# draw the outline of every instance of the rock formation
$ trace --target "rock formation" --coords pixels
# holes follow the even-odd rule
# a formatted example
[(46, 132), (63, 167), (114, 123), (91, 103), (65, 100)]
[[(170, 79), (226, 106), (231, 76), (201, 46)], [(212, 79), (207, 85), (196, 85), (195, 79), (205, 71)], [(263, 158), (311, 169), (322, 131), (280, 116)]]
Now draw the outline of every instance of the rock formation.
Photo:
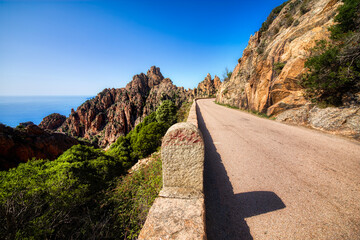
[(360, 140), (360, 106), (353, 106), (341, 108), (334, 107), (330, 107), (322, 109), (316, 106), (312, 106), (311, 104), (307, 104), (301, 107), (285, 111), (276, 116), (276, 120), (282, 122), (286, 122), (292, 124), (298, 124), (312, 127), (313, 128), (328, 132), (346, 136), (359, 140)]
[(208, 73), (204, 80), (198, 84), (198, 86), (195, 91), (197, 97), (215, 97), (216, 94), (218, 90), (221, 85), (221, 82), (219, 77), (215, 75), (215, 79), (211, 79), (211, 75)]
[(360, 98), (360, 93), (352, 97), (346, 107), (320, 109), (304, 98), (304, 90), (300, 87), (299, 82), (306, 71), (304, 64), (310, 53), (309, 49), (315, 46), (317, 40), (328, 39), (330, 34), (328, 28), (334, 24), (334, 17), (341, 2), (336, 0), (291, 0), (276, 9), (278, 13), (270, 18), (273, 22), (266, 21), (265, 27), (263, 27), (251, 37), (242, 57), (236, 66), (230, 79), (222, 84), (216, 98), (217, 102), (264, 113), (270, 116), (275, 116), (277, 120), (297, 124), (306, 125), (318, 129), (360, 139), (360, 111), (359, 103), (352, 100)]
[(24, 128), (31, 125), (35, 125), (33, 122), (29, 121), (25, 122), (19, 123), (18, 127), (23, 128)]
[(16, 166), (22, 162), (26, 162), (30, 159), (34, 158), (41, 159), (47, 159), (51, 160), (55, 159), (65, 151), (72, 146), (81, 143), (77, 140), (64, 134), (48, 132), (35, 125), (29, 125), (25, 127), (17, 128), (13, 128), (0, 124), (0, 170), (5, 170)]
[(170, 79), (163, 77), (159, 68), (152, 66), (146, 75), (142, 73), (134, 76), (132, 81), (127, 84), (125, 88), (114, 89), (106, 89), (99, 93), (94, 99), (88, 100), (80, 106), (76, 110), (72, 110), (70, 115), (58, 130), (73, 136), (85, 138), (103, 147), (105, 147), (114, 142), (118, 137), (127, 133), (145, 117), (157, 108), (163, 100), (170, 99), (179, 107), (184, 101), (190, 101), (193, 97), (191, 91), (184, 90), (184, 88), (175, 86)]
[(306, 58), (309, 54), (309, 49), (315, 46), (315, 41), (322, 39), (329, 36), (328, 27), (333, 24), (333, 18), (340, 3), (336, 0), (310, 0), (304, 1), (292, 0), (287, 3), (269, 26), (267, 30), (256, 32), (254, 36), (251, 36), (248, 45), (244, 51), (242, 57), (234, 70), (230, 80), (223, 83), (220, 90), (217, 95), (218, 102), (265, 113), (269, 115), (275, 115), (286, 110), (302, 106), (308, 102), (303, 96), (303, 91), (299, 85), (299, 80), (306, 71), (304, 65)]
[(64, 122), (66, 120), (66, 116), (57, 113), (53, 113), (45, 117), (42, 121), (38, 126), (43, 129), (55, 130), (61, 126)]

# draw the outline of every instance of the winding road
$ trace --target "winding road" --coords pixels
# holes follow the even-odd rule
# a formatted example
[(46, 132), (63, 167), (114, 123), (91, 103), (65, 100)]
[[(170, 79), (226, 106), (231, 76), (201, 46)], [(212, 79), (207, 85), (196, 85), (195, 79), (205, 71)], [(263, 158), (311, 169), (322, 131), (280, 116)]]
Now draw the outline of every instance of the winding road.
[(233, 239), (360, 239), (360, 143), (351, 140), (302, 127), (292, 126), (255, 116), (238, 110), (232, 109), (215, 104), (213, 99), (197, 100), (199, 127), (203, 134), (205, 142), (205, 155), (204, 186), (206, 213), (206, 225), (208, 240)]

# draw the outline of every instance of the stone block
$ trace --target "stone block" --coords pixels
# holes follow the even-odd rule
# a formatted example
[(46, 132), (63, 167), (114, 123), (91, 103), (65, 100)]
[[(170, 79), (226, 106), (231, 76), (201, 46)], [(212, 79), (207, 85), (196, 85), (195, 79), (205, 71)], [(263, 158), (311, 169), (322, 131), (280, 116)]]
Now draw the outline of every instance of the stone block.
[(150, 211), (144, 226), (138, 238), (140, 240), (153, 240), (166, 239), (189, 240), (206, 239), (205, 230), (205, 221), (204, 200), (203, 198), (195, 199), (186, 199), (166, 198), (159, 197), (155, 201)]
[(170, 188), (166, 190), (171, 197), (171, 189), (175, 189), (174, 193), (179, 192), (179, 188), (183, 190), (180, 191), (179, 197), (184, 197), (184, 193), (188, 188), (188, 192), (194, 192), (198, 197), (203, 191), (203, 180), (204, 158), (204, 143), (199, 129), (190, 123), (177, 123), (168, 130), (163, 140), (161, 148), (161, 152), (163, 171), (163, 189)]

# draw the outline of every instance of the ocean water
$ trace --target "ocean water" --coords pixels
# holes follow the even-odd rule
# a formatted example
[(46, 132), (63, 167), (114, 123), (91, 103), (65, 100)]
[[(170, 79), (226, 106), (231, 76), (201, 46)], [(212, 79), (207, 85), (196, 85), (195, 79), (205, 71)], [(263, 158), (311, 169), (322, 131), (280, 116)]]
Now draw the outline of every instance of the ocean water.
[(43, 118), (52, 113), (59, 113), (68, 117), (71, 112), (71, 108), (77, 109), (77, 107), (87, 100), (93, 98), (88, 96), (0, 96), (0, 122), (8, 126), (15, 127), (22, 122), (32, 121), (33, 123), (38, 124), (42, 121)]

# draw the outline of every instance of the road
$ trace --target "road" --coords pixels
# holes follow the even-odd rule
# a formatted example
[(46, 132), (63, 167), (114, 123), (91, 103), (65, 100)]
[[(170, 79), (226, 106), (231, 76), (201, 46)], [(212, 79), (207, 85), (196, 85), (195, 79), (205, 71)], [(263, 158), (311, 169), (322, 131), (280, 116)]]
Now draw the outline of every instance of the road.
[(215, 104), (213, 99), (198, 100), (198, 113), (199, 127), (203, 134), (205, 142), (205, 155), (204, 186), (206, 213), (206, 227), (209, 240), (231, 239), (360, 239), (360, 144), (351, 140), (302, 127), (292, 126), (255, 116), (238, 110), (225, 107)]

